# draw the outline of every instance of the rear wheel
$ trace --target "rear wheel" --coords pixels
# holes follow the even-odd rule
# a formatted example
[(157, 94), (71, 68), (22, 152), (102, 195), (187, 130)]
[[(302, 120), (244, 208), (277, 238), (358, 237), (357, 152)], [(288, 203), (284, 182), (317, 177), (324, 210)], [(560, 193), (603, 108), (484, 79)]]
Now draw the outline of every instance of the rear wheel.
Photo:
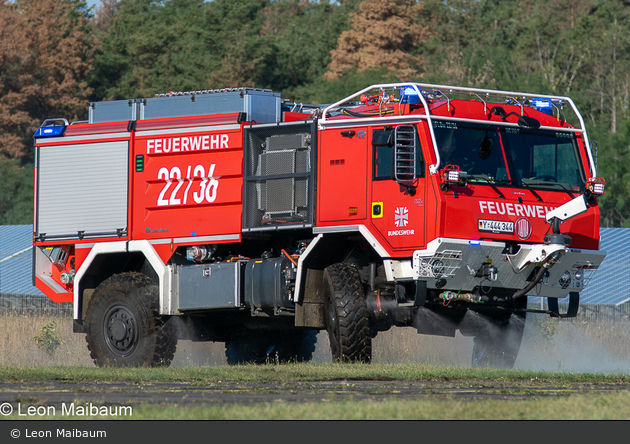
[(91, 356), (97, 366), (129, 367), (168, 366), (173, 359), (177, 342), (177, 338), (171, 323), (159, 315), (158, 294), (157, 286), (153, 285), (148, 277), (139, 273), (122, 273), (111, 277), (99, 285), (90, 300), (86, 311), (87, 331), (86, 339)]
[(339, 263), (328, 267), (324, 271), (324, 276), (327, 301), (326, 307), (327, 321), (327, 327), (333, 360), (343, 362), (371, 362), (372, 342), (366, 300), (364, 296), (363, 285), (357, 269), (354, 265), (346, 263)]

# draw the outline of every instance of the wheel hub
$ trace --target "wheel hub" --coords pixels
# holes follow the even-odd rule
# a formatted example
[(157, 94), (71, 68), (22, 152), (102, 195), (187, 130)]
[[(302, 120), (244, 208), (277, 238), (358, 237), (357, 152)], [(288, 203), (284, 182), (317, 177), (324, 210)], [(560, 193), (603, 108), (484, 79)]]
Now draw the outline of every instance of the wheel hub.
[(121, 341), (125, 338), (127, 329), (126, 324), (122, 320), (118, 319), (113, 319), (109, 329), (112, 337), (115, 341)]
[(126, 307), (117, 304), (109, 309), (104, 319), (103, 332), (108, 347), (112, 353), (122, 357), (130, 354), (136, 349), (138, 338), (138, 325), (135, 315)]

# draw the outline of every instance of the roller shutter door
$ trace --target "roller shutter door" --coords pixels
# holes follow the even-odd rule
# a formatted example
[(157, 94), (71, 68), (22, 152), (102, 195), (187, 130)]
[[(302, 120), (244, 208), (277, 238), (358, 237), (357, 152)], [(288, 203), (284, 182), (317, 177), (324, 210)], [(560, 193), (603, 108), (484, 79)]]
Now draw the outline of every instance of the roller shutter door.
[(37, 185), (36, 236), (41, 240), (73, 239), (120, 236), (126, 235), (128, 224), (127, 206), (128, 202), (128, 175), (129, 141), (110, 142), (38, 147), (37, 172), (38, 176)]

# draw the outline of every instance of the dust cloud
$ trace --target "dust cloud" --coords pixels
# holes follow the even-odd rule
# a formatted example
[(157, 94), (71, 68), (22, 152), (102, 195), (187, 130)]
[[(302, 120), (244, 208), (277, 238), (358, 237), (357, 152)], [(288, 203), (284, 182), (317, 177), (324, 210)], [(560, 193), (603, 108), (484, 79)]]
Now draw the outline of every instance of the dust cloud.
[[(536, 371), (617, 374), (630, 374), (630, 320), (627, 315), (589, 317), (586, 313), (578, 313), (578, 318), (568, 319), (551, 318), (544, 314), (528, 313), (522, 345), (515, 364), (516, 369)], [(72, 323), (66, 319), (44, 317), (0, 316), (6, 333), (0, 341), (0, 364), (35, 366), (46, 365), (77, 366), (93, 366), (86, 344), (85, 335), (72, 333)], [(470, 367), (473, 343), (472, 338), (461, 335), (459, 331), (452, 337), (418, 334), (415, 327), (394, 327), (388, 331), (379, 333), (373, 341), (373, 362), (465, 367)], [(226, 366), (225, 345), (219, 342), (196, 342), (180, 339), (172, 365), (176, 367), (195, 366)], [(56, 353), (52, 356), (38, 349), (33, 339), (51, 319), (58, 320), (57, 332), (63, 341)], [(323, 331), (318, 334), (313, 362), (323, 363), (332, 362), (327, 333)]]
[[(546, 314), (531, 314), (527, 317), (521, 348), (515, 363), (515, 369), (535, 371), (613, 374), (630, 374), (630, 320), (612, 320), (600, 319), (592, 321), (551, 318)], [(465, 337), (458, 332), (452, 337), (418, 334), (414, 327), (394, 327), (388, 331), (379, 333), (373, 341), (373, 363), (412, 364), (443, 366), (470, 367), (473, 342), (471, 337)], [(226, 365), (224, 343), (199, 342), (180, 340), (172, 366), (215, 366)], [(313, 362), (323, 363), (332, 362), (326, 330), (318, 333)]]
[(591, 321), (580, 320), (580, 318), (568, 319), (551, 318), (543, 314), (529, 314), (526, 322), (522, 345), (515, 364), (515, 369), (555, 372), (594, 373), (607, 374), (630, 374), (630, 319), (615, 320), (603, 318)]
[[(569, 319), (552, 318), (545, 314), (528, 313), (522, 343), (515, 365), (515, 369), (536, 371), (613, 374), (630, 374), (630, 319), (615, 320), (604, 318), (587, 321), (579, 318)], [(373, 343), (373, 362), (390, 363), (416, 363), (425, 365), (470, 367), (473, 342), (471, 337), (462, 336), (458, 330), (455, 337), (447, 337), (417, 334), (413, 328), (394, 328), (389, 331), (378, 334)]]

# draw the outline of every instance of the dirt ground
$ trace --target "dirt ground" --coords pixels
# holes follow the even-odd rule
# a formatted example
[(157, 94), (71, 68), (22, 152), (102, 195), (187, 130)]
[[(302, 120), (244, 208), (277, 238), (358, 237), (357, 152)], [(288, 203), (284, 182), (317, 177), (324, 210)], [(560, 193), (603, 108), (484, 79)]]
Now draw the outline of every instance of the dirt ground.
[(380, 401), (388, 399), (409, 400), (422, 398), (472, 400), (517, 400), (537, 397), (594, 393), (604, 394), (630, 390), (627, 380), (609, 381), (605, 384), (587, 382), (559, 384), (536, 378), (524, 381), (452, 380), (445, 378), (439, 381), (403, 381), (384, 378), (369, 380), (294, 381), (280, 381), (268, 383), (222, 381), (200, 384), (185, 382), (157, 382), (137, 384), (133, 382), (95, 383), (71, 383), (60, 381), (29, 383), (0, 383), (0, 402), (5, 403), (41, 406), (59, 406), (64, 403), (137, 406), (142, 404), (169, 405), (188, 407), (199, 405), (268, 403), (277, 402), (336, 402), (348, 400), (367, 400)]

